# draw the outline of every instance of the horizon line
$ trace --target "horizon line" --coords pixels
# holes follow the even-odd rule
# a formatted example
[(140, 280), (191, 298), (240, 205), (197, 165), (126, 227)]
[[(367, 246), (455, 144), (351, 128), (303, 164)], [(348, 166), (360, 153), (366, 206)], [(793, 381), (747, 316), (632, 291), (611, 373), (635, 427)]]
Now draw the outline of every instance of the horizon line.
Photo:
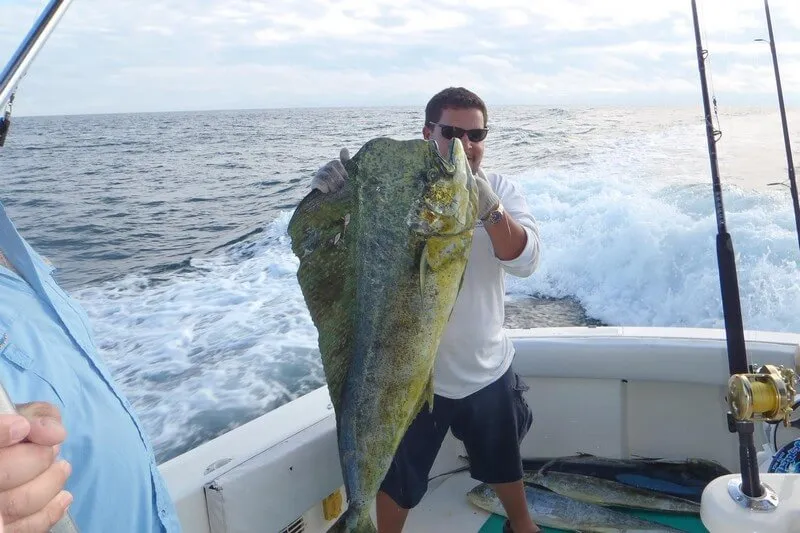
[[(158, 110), (80, 112), (29, 114), (17, 114), (16, 118), (52, 118), (92, 116), (186, 113), (252, 112), (262, 111), (297, 110), (376, 109), (411, 108), (418, 108), (423, 112), (425, 104), (410, 104), (334, 105), (295, 105), (260, 107), (240, 107), (202, 108)], [(691, 104), (687, 103), (656, 104), (652, 103), (623, 103), (547, 104), (519, 103), (487, 104), (488, 109), (518, 107), (566, 109), (595, 109), (604, 108), (651, 109), (656, 108), (677, 109), (697, 107), (702, 108), (701, 102)], [(724, 109), (768, 109), (774, 106), (763, 104), (745, 104), (740, 103), (726, 105)], [(786, 106), (786, 112), (800, 108), (800, 106)], [(719, 113), (724, 114), (724, 110), (720, 108)], [(779, 112), (776, 104), (775, 111)]]

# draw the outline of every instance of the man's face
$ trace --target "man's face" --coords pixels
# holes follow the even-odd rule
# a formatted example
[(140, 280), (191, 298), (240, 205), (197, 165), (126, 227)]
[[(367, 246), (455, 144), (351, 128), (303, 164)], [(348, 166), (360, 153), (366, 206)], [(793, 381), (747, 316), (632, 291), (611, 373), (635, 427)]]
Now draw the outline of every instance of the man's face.
[(484, 139), (478, 140), (470, 140), (471, 135), (474, 139), (477, 132), (469, 130), (484, 130), (484, 117), (482, 111), (478, 109), (449, 109), (444, 109), (441, 117), (436, 125), (426, 125), (423, 129), (423, 136), (426, 140), (431, 139), (436, 140), (442, 157), (447, 157), (450, 138), (446, 134), (451, 134), (449, 126), (459, 128), (464, 131), (460, 138), (469, 162), (472, 172), (476, 173), (480, 166), (484, 152)]

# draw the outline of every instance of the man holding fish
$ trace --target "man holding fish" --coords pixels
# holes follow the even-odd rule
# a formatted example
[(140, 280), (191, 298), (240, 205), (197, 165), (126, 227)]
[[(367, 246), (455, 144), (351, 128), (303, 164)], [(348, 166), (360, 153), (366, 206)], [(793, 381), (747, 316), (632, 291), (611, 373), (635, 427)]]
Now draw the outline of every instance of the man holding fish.
[[(485, 173), (481, 167), (488, 120), (487, 107), (479, 96), (462, 87), (450, 87), (436, 94), (427, 104), (422, 132), (424, 140), (435, 140), (442, 157), (447, 158), (454, 138), (460, 140), (477, 189), (477, 221), (461, 288), (440, 341), (433, 374), (433, 408), (423, 407), (403, 437), (376, 498), (378, 530), (382, 533), (401, 532), (410, 509), (420, 502), (426, 491), (429, 473), (448, 430), (463, 442), (469, 455), (472, 478), (491, 484), (509, 517), (504, 530), (516, 533), (540, 532), (529, 514), (524, 490), (520, 443), (532, 425), (532, 413), (523, 396), (527, 387), (511, 368), (515, 349), (503, 330), (504, 314), (505, 273), (527, 278), (538, 266), (540, 251), (538, 227), (519, 188), (504, 176)], [(311, 183), (312, 188), (333, 196), (344, 187), (348, 174), (345, 168), (350, 158), (346, 149), (342, 149), (340, 159), (331, 161), (317, 171)]]

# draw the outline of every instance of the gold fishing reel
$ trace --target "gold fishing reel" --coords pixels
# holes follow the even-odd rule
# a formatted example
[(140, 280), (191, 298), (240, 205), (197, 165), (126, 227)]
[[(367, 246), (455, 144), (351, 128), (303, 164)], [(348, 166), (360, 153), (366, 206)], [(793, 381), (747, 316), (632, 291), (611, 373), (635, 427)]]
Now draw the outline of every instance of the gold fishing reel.
[(740, 421), (762, 420), (772, 422), (783, 421), (785, 427), (789, 426), (792, 407), (796, 392), (795, 381), (797, 376), (793, 369), (772, 365), (763, 365), (752, 373), (738, 374), (731, 376), (728, 382), (728, 403), (734, 418)]

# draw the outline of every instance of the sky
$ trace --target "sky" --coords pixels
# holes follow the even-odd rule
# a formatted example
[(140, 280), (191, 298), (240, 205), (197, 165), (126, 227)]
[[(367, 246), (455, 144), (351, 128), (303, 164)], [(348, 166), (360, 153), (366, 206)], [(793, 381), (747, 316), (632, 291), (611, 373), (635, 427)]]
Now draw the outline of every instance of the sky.
[[(490, 105), (628, 105), (669, 106), (702, 105), (690, 0), (385, 0), (74, 0), (20, 85), (14, 103), (15, 116), (127, 112), (296, 107), (424, 105), (435, 92), (447, 86), (465, 86), (479, 93)], [(768, 39), (764, 5), (761, 0), (697, 0), (704, 47), (710, 50), (707, 74), (719, 102), (731, 105), (777, 106), (776, 88), (769, 45), (753, 39)], [(770, 6), (786, 107), (800, 107), (800, 0), (774, 0)], [(47, 2), (43, 0), (0, 0), (0, 61), (4, 66)]]

